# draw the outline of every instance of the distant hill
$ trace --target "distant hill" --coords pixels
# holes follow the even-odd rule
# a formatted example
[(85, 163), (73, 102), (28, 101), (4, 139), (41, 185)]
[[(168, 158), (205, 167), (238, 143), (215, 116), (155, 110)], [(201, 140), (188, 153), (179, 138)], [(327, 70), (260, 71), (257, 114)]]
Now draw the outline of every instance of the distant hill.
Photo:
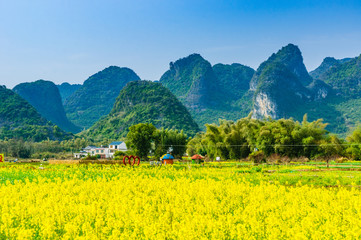
[(48, 139), (57, 140), (67, 139), (71, 137), (71, 135), (64, 132), (57, 126), (49, 122), (40, 115), (33, 106), (32, 106), (25, 100), (17, 94), (4, 86), (0, 86), (0, 139), (11, 138), (21, 138), (26, 140), (39, 141)]
[(338, 66), (343, 63), (347, 62), (351, 60), (351, 58), (337, 59), (336, 59), (332, 57), (326, 57), (323, 61), (319, 67), (309, 73), (312, 78), (317, 79), (318, 79), (325, 73), (330, 69), (333, 67)]
[(223, 64), (217, 64), (213, 66), (199, 54), (191, 54), (189, 56), (170, 63), (170, 69), (161, 76), (160, 81), (162, 85), (170, 89), (190, 111), (193, 117), (201, 128), (205, 129), (204, 124), (209, 123), (217, 123), (219, 118), (234, 120), (247, 116), (252, 109), (252, 96), (248, 90), (249, 83), (252, 77), (254, 70), (248, 67), (238, 64), (227, 65)]
[(57, 86), (63, 103), (67, 100), (68, 96), (69, 97), (83, 85), (79, 84), (70, 84), (66, 82), (63, 83)]
[(340, 62), (331, 67), (317, 78), (329, 84), (333, 89), (344, 97), (349, 99), (352, 98), (357, 98), (361, 97), (361, 55), (357, 57), (344, 62)]
[(166, 88), (159, 83), (155, 83), (150, 81), (135, 81), (127, 84), (121, 91), (115, 102), (114, 106), (109, 115), (99, 121), (89, 129), (80, 134), (95, 139), (109, 138), (107, 139), (118, 139), (126, 136), (130, 126), (140, 123), (151, 123), (158, 128), (162, 127), (167, 128), (183, 130), (187, 134), (191, 136), (196, 134), (199, 130), (198, 126), (189, 113), (185, 106)]
[(222, 100), (229, 103), (241, 99), (244, 95), (249, 89), (250, 82), (256, 70), (238, 63), (234, 63), (230, 65), (224, 64), (217, 64), (213, 66), (213, 70), (215, 74), (217, 80), (217, 84), (219, 88), (218, 91), (221, 91), (222, 96)]
[(289, 44), (274, 54), (266, 61), (261, 64), (252, 78), (250, 86), (251, 90), (254, 90), (254, 110), (253, 108), (254, 117), (259, 118), (267, 117), (269, 116), (276, 119), (289, 117), (289, 112), (303, 103), (312, 99), (312, 92), (305, 87), (312, 82), (312, 78), (309, 75), (303, 63), (303, 59), (300, 51), (296, 45)]
[(73, 124), (67, 119), (61, 99), (58, 88), (53, 82), (49, 81), (41, 80), (36, 81), (28, 83), (22, 83), (15, 86), (13, 90), (32, 105), (44, 118), (59, 126), (63, 130), (74, 133), (80, 132), (81, 129)]
[(111, 66), (89, 77), (80, 88), (69, 97), (67, 99), (64, 104), (67, 117), (75, 124), (83, 128), (89, 128), (102, 117), (107, 115), (113, 107), (116, 98), (119, 94), (120, 91), (128, 82), (140, 80), (137, 74), (132, 70), (128, 68), (122, 68), (114, 66)]
[(170, 69), (161, 76), (160, 83), (169, 89), (190, 109), (197, 111), (201, 111), (210, 106), (217, 104), (219, 97), (217, 93), (218, 88), (215, 74), (214, 73), (211, 64), (198, 54), (192, 54), (185, 58), (180, 59), (175, 62), (170, 62)]
[[(348, 58), (339, 60), (329, 57), (325, 58), (321, 65), (316, 69), (310, 73), (315, 79), (311, 82), (302, 80), (303, 79), (310, 79), (304, 73), (301, 52), (295, 49), (295, 45), (290, 44), (271, 56), (268, 60), (261, 64), (254, 75), (251, 82), (251, 88), (254, 92), (254, 117), (261, 118), (269, 116), (275, 118), (292, 117), (297, 120), (301, 121), (304, 114), (308, 114), (308, 119), (311, 121), (321, 118), (328, 124), (327, 129), (332, 132), (345, 136), (347, 132), (351, 130), (360, 123), (361, 115), (361, 74), (361, 56), (352, 59)], [(298, 62), (292, 61), (292, 65), (288, 59), (298, 59)], [(299, 56), (286, 56), (295, 54)], [(283, 56), (282, 58), (277, 55)]]
[(311, 83), (313, 79), (308, 73), (306, 68), (303, 62), (303, 58), (300, 50), (297, 46), (292, 44), (288, 44), (288, 45), (279, 50), (278, 52), (273, 54), (269, 57), (267, 61), (263, 62), (259, 67), (253, 77), (250, 84), (250, 90), (256, 90), (259, 80), (263, 76), (261, 76), (265, 69), (271, 64), (276, 65), (281, 64), (289, 71), (294, 75), (303, 86), (307, 86)]

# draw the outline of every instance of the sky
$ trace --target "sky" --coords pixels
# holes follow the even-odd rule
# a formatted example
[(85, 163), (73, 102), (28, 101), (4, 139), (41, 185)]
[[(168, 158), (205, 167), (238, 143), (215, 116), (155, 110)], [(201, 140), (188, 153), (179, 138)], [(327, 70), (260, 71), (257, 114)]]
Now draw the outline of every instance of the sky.
[(49, 80), (59, 84), (63, 82), (82, 83), (91, 75), (111, 65), (131, 68), (144, 80), (158, 80), (169, 67), (169, 63), (193, 53), (199, 53), (212, 64), (222, 63), (226, 64), (239, 63), (249, 66), (255, 69), (273, 53), (289, 43), (293, 43), (301, 49), (306, 67), (310, 71), (315, 69), (327, 55), (335, 58), (354, 57), (361, 54), (361, 0), (326, 1), (319, 0), (160, 0), (0, 0), (0, 84), (12, 88), (19, 83), (35, 81), (39, 79)]

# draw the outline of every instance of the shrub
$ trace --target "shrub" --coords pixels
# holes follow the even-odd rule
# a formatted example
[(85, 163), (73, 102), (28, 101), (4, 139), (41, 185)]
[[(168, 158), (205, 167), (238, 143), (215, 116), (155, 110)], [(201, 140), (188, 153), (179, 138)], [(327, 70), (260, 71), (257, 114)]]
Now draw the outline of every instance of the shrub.
[(265, 163), (266, 163), (266, 160), (264, 152), (261, 150), (253, 152), (249, 156), (249, 160), (256, 164)]
[(123, 157), (128, 154), (122, 151), (116, 151), (114, 154), (114, 158), (112, 159), (117, 160), (123, 160)]
[(97, 160), (97, 156), (90, 156), (90, 154), (89, 154), (85, 157), (81, 159), (86, 160)]
[(344, 163), (349, 161), (349, 159), (345, 157), (340, 157), (336, 159), (335, 162), (338, 163)]

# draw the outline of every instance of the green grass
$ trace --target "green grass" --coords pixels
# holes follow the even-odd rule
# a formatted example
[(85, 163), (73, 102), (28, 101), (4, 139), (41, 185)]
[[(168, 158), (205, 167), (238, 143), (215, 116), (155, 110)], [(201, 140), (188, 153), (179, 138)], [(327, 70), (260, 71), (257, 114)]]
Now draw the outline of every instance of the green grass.
[[(76, 178), (86, 180), (95, 180), (99, 178), (112, 178), (119, 171), (133, 171), (135, 175), (141, 175), (145, 177), (160, 177), (158, 174), (160, 168), (166, 169), (170, 168), (177, 169), (176, 174), (173, 170), (164, 176), (171, 179), (177, 178), (178, 174), (188, 176), (186, 172), (193, 171), (192, 180), (212, 178), (221, 181), (229, 178), (241, 180), (245, 178), (255, 185), (265, 181), (272, 183), (279, 183), (286, 186), (309, 185), (320, 187), (354, 187), (361, 188), (361, 162), (333, 163), (328, 169), (324, 162), (313, 162), (300, 164), (296, 163), (285, 165), (272, 165), (268, 164), (256, 165), (250, 162), (208, 162), (204, 164), (194, 164), (185, 162), (177, 162), (172, 166), (150, 166), (148, 162), (142, 162), (140, 166), (128, 167), (120, 165), (99, 165), (95, 164), (87, 165), (50, 165), (45, 163), (3, 163), (0, 167), (0, 184), (7, 182), (13, 183), (16, 181), (32, 181), (40, 176), (49, 181), (54, 181), (57, 179), (69, 179)], [(40, 164), (43, 164), (44, 169), (39, 169)]]

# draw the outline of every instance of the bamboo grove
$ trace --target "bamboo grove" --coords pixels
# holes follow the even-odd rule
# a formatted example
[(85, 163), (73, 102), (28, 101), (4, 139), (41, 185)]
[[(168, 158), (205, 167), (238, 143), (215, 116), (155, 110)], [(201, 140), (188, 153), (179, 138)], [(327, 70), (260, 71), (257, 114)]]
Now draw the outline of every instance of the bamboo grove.
[(302, 122), (295, 121), (292, 119), (283, 119), (275, 120), (270, 118), (263, 120), (253, 119), (251, 113), (250, 115), (235, 122), (224, 120), (220, 120), (219, 125), (213, 124), (206, 125), (206, 132), (196, 135), (193, 139), (189, 141), (187, 151), (189, 155), (196, 153), (200, 153), (206, 155), (213, 160), (217, 155), (223, 159), (240, 159), (257, 155), (263, 155), (266, 157), (275, 154), (292, 158), (304, 157), (309, 159), (316, 158), (322, 158), (327, 160), (331, 157), (339, 157), (344, 156), (358, 160), (361, 159), (360, 145), (361, 141), (361, 130), (357, 129), (345, 140), (328, 132), (325, 128), (328, 125), (320, 119), (312, 122), (307, 121), (307, 115), (305, 115)]

